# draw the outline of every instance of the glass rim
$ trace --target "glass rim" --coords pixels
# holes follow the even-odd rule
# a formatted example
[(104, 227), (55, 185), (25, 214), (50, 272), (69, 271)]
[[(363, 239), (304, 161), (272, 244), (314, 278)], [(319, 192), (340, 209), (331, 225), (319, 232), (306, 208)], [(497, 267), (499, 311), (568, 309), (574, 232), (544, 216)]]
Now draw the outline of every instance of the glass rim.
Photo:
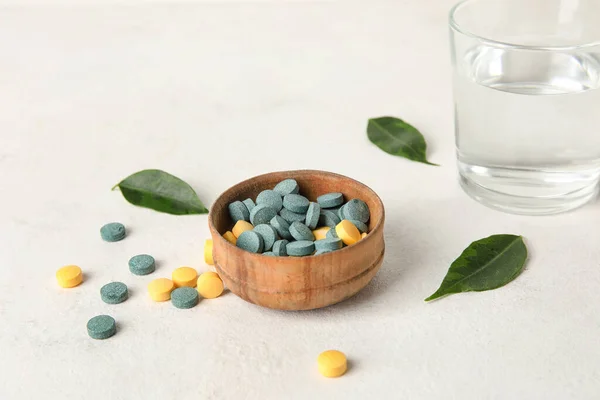
[(464, 35), (480, 41), (492, 44), (498, 47), (517, 49), (540, 51), (551, 51), (572, 50), (600, 46), (600, 38), (590, 42), (584, 42), (579, 44), (551, 46), (545, 45), (528, 45), (491, 39), (477, 34), (467, 29), (456, 21), (455, 16), (457, 12), (462, 7), (475, 2), (488, 1), (486, 0), (461, 0), (450, 9), (448, 17), (449, 17), (449, 26), (455, 31)]

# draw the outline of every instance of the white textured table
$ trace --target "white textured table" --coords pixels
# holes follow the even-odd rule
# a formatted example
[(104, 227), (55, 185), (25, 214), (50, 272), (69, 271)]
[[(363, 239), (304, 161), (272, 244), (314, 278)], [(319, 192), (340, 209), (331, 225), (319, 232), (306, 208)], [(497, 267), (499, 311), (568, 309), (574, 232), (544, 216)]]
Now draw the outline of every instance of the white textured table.
[[(446, 13), (452, 2), (412, 0), (385, 4), (243, 2), (154, 5), (4, 8), (0, 12), (0, 179), (2, 186), (0, 205), (0, 399), (456, 399), (592, 399), (600, 396), (600, 211), (597, 203), (561, 217), (537, 218), (506, 215), (480, 206), (461, 192), (455, 177), (449, 59), (447, 45)], [(388, 210), (386, 260), (376, 279), (357, 296), (341, 304), (318, 311), (287, 313), (258, 308), (229, 294), (186, 311), (150, 301), (144, 289), (148, 281), (184, 264), (206, 271), (201, 250), (208, 233), (206, 216), (174, 217), (131, 206), (111, 186), (130, 173), (147, 167), (164, 169), (191, 183), (207, 205), (225, 188), (247, 177), (273, 170), (307, 168), (332, 170), (362, 180), (380, 194)], [(427, 305), (423, 300), (436, 289), (454, 258), (472, 241), (496, 232), (524, 234), (532, 255), (526, 270), (516, 281), (497, 291), (455, 295)], [(429, 159), (443, 165), (439, 169), (386, 155), (366, 140), (366, 119), (386, 114), (402, 117), (422, 130), (430, 144)], [(351, 358), (352, 368), (344, 378), (330, 381), (318, 375), (315, 359), (319, 351), (340, 348)], [(88, 318), (106, 312), (118, 319), (119, 333), (108, 341), (90, 340), (85, 331)], [(70, 262), (80, 265), (86, 273), (86, 283), (72, 290), (59, 289), (54, 278), (55, 269)], [(101, 303), (98, 289), (111, 279), (127, 282), (132, 298), (118, 307)], [(152, 253), (160, 263), (155, 275), (134, 278), (127, 270), (128, 257), (143, 252)], [(122, 242), (111, 244), (100, 241), (99, 226), (113, 220), (125, 222), (131, 234)]]

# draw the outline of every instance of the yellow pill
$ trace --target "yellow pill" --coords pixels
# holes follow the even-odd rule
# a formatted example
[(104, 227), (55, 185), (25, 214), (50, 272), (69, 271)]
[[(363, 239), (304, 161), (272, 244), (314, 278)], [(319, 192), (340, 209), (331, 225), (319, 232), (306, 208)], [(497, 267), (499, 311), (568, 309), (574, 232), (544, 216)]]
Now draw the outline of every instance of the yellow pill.
[(321, 240), (326, 238), (326, 235), (331, 228), (327, 227), (322, 227), (312, 231), (313, 235), (315, 236), (315, 240)]
[(317, 360), (319, 372), (326, 377), (337, 377), (342, 376), (346, 372), (347, 368), (347, 361), (346, 357), (342, 352), (335, 350), (329, 350), (323, 352), (318, 356)]
[(204, 259), (206, 263), (210, 265), (214, 265), (213, 252), (213, 240), (208, 238), (205, 242), (204, 249)]
[(171, 296), (171, 292), (175, 289), (174, 283), (170, 280), (166, 278), (160, 278), (152, 281), (148, 284), (148, 291), (150, 296), (153, 300), (157, 302), (168, 301)]
[(342, 220), (336, 227), (336, 233), (338, 237), (342, 240), (344, 244), (349, 245), (355, 244), (357, 242), (361, 239), (361, 234), (357, 227), (348, 220)]
[(237, 239), (243, 232), (254, 229), (253, 225), (248, 222), (243, 220), (239, 220), (234, 226), (232, 230), (232, 232), (235, 236)]
[(234, 245), (236, 245), (237, 239), (235, 235), (230, 231), (227, 231), (223, 236), (227, 241)]
[(196, 281), (198, 276), (196, 270), (190, 267), (180, 267), (173, 271), (172, 275), (172, 279), (175, 287), (196, 287)]
[(64, 288), (71, 288), (77, 286), (83, 282), (83, 276), (81, 268), (75, 265), (69, 265), (61, 268), (56, 272), (56, 277), (59, 285)]
[(361, 234), (361, 240), (365, 238), (366, 236), (367, 238), (367, 233), (365, 232)]
[(205, 272), (198, 277), (197, 284), (197, 289), (200, 295), (205, 298), (210, 299), (215, 298), (221, 295), (224, 289), (224, 286), (222, 281), (218, 274), (214, 272)]

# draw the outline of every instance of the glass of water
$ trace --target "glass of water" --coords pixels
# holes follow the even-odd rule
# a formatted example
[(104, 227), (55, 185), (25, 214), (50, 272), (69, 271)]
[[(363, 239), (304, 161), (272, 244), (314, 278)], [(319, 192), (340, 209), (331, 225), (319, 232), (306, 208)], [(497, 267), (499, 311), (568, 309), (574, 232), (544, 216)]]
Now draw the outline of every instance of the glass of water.
[(461, 184), (468, 195), (491, 207), (513, 213), (537, 215), (560, 213), (580, 206), (595, 198), (600, 176), (600, 0), (464, 0), (450, 11), (450, 32), (452, 52), (457, 156)]

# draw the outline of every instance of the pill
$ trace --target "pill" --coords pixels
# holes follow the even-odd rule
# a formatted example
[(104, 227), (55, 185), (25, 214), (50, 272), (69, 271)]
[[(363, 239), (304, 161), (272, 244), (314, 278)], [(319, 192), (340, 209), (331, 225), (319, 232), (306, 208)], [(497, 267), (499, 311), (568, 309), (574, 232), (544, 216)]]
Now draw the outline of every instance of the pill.
[(257, 204), (257, 206), (253, 208), (252, 212), (250, 214), (250, 222), (255, 226), (261, 224), (267, 224), (271, 219), (277, 215), (276, 210), (264, 204)]
[(244, 221), (248, 221), (250, 217), (250, 213), (247, 208), (245, 204), (240, 201), (236, 201), (229, 204), (228, 208), (231, 219), (235, 222), (242, 220)]
[(308, 228), (305, 224), (295, 221), (290, 226), (290, 233), (295, 240), (304, 241), (314, 241), (314, 236), (310, 228)]
[(311, 202), (305, 197), (301, 195), (297, 194), (289, 194), (284, 196), (283, 201), (283, 205), (286, 209), (295, 213), (306, 213)]
[(188, 309), (193, 307), (197, 305), (199, 301), (199, 294), (197, 290), (192, 287), (180, 287), (173, 290), (171, 294), (171, 301), (173, 305), (177, 308), (182, 309)]
[(136, 275), (147, 275), (155, 271), (155, 259), (151, 256), (147, 254), (141, 254), (131, 257), (128, 263), (130, 272)]
[(237, 239), (235, 235), (230, 231), (228, 231), (224, 233), (223, 236), (228, 242), (234, 245), (236, 244)]
[(325, 238), (327, 239), (318, 240), (314, 242), (315, 248), (317, 251), (322, 250), (327, 250), (331, 251), (341, 249), (342, 247), (342, 240), (338, 238), (333, 238), (329, 239)]
[(246, 221), (241, 220), (237, 222), (236, 222), (232, 230), (232, 232), (236, 238), (240, 238), (239, 237), (243, 232), (248, 231), (253, 229), (253, 225), (250, 223)]
[(351, 245), (357, 242), (361, 239), (361, 235), (358, 229), (348, 220), (343, 220), (335, 228), (337, 236), (347, 245)]
[(253, 231), (245, 231), (239, 236), (237, 241), (236, 246), (247, 251), (254, 253), (262, 253), (264, 246), (263, 237), (257, 233)]
[(249, 198), (241, 202), (246, 206), (249, 214), (256, 205), (254, 201), (250, 198)]
[(257, 196), (256, 201), (256, 205), (263, 204), (272, 208), (277, 212), (281, 210), (283, 206), (283, 202), (282, 197), (279, 193), (273, 190), (264, 190)]
[(210, 265), (214, 265), (213, 252), (213, 240), (211, 239), (207, 239), (206, 241), (205, 239), (204, 250), (204, 259), (206, 264)]
[(213, 272), (206, 272), (201, 274), (198, 278), (197, 285), (197, 290), (202, 297), (208, 299), (219, 297), (223, 293), (224, 289), (224, 285), (221, 279), (217, 273)]
[(317, 197), (317, 201), (322, 208), (332, 208), (340, 206), (344, 202), (344, 198), (342, 193), (328, 193)]
[(319, 225), (331, 227), (329, 228), (335, 228), (337, 224), (341, 221), (335, 213), (329, 210), (323, 209), (321, 209), (320, 214)]
[(90, 319), (87, 323), (87, 327), (88, 335), (92, 338), (101, 340), (109, 338), (113, 336), (116, 332), (116, 322), (112, 316), (106, 315), (99, 315)]
[(280, 212), (280, 216), (284, 219), (289, 223), (291, 223), (296, 221), (300, 222), (304, 222), (306, 217), (307, 216), (303, 213), (296, 213), (286, 209), (287, 208), (283, 208)]
[(358, 220), (348, 220), (354, 225), (355, 225), (361, 234), (367, 232), (368, 230), (368, 226), (364, 223)]
[(275, 253), (271, 251), (267, 251), (269, 252), (263, 252), (262, 255), (267, 256), (275, 256)]
[(342, 352), (335, 350), (329, 350), (323, 352), (319, 355), (317, 359), (318, 369), (321, 374), (326, 377), (339, 377), (343, 375), (347, 370), (347, 361), (346, 357)]
[(197, 271), (193, 268), (185, 266), (184, 267), (180, 267), (174, 270), (172, 274), (172, 280), (176, 288), (177, 287), (195, 287), (197, 279)]
[(315, 238), (315, 240), (319, 240), (324, 239), (327, 237), (327, 233), (331, 230), (331, 228), (325, 226), (312, 231)]
[(329, 250), (324, 249), (320, 250), (317, 250), (314, 254), (315, 256), (328, 253), (332, 252), (332, 250)]
[(169, 279), (165, 278), (160, 278), (152, 281), (148, 284), (148, 291), (150, 296), (154, 301), (159, 302), (166, 301), (170, 299), (171, 293), (175, 287), (173, 282)]
[(83, 279), (83, 276), (81, 268), (75, 265), (67, 265), (57, 270), (56, 275), (57, 280), (59, 285), (64, 288), (70, 288), (75, 287), (82, 283)]
[(263, 251), (269, 251), (272, 249), (273, 245), (278, 238), (278, 234), (274, 227), (268, 224), (261, 224), (254, 227), (253, 231), (257, 233), (262, 237), (263, 241)]
[(326, 238), (338, 238), (335, 228), (330, 228), (326, 235)]
[(309, 227), (312, 231), (313, 230), (317, 227), (319, 221), (321, 208), (318, 203), (312, 202), (311, 202), (306, 213), (305, 221), (305, 225)]
[(101, 298), (105, 303), (110, 304), (118, 304), (124, 302), (128, 297), (128, 288), (124, 283), (120, 282), (112, 282), (103, 286), (100, 290)]
[(312, 241), (301, 240), (301, 241), (290, 242), (286, 247), (287, 254), (290, 256), (304, 256), (311, 255), (314, 251), (315, 247)]
[(121, 240), (125, 238), (126, 234), (125, 228), (123, 224), (116, 222), (108, 223), (101, 227), (100, 231), (101, 237), (104, 241), (111, 242), (116, 242)]
[(292, 239), (292, 237), (289, 231), (289, 223), (282, 217), (278, 215), (277, 215), (271, 219), (270, 223), (276, 230), (279, 236), (285, 239)]
[(296, 181), (297, 180), (291, 179), (287, 179), (283, 181), (282, 181), (275, 186), (273, 190), (277, 192), (282, 196), (284, 196), (288, 194), (295, 194), (299, 193), (299, 186)]
[(366, 203), (359, 199), (352, 199), (343, 206), (343, 211), (344, 219), (353, 220), (358, 220), (366, 224), (369, 221), (370, 215), (369, 209)]
[(365, 238), (366, 236), (367, 238), (367, 233), (365, 232), (361, 234), (361, 240)]
[(287, 256), (287, 252), (286, 247), (288, 245), (289, 241), (284, 239), (285, 240), (279, 240), (274, 243), (272, 250), (275, 256)]
[(337, 216), (339, 217), (340, 221), (346, 219), (347, 219), (344, 215), (343, 210), (344, 206), (340, 206), (336, 211)]

